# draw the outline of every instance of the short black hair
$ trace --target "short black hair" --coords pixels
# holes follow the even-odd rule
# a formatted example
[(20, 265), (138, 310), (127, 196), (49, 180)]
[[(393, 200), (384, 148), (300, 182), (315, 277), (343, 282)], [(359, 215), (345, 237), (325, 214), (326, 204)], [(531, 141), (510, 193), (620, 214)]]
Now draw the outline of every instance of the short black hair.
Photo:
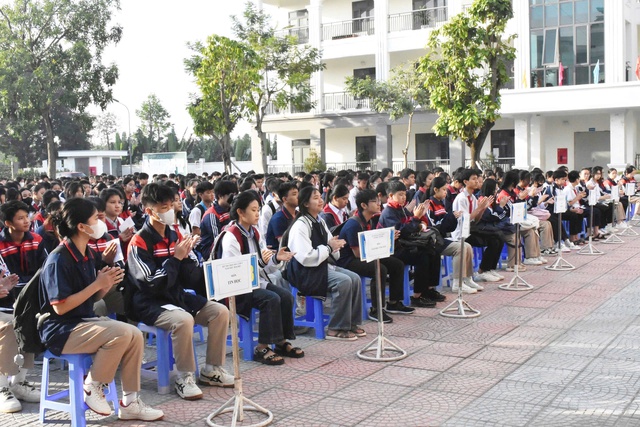
[(28, 215), (29, 207), (24, 202), (16, 200), (12, 200), (0, 206), (0, 213), (2, 221), (13, 221), (16, 214), (20, 211), (25, 211)]
[(223, 197), (230, 194), (234, 194), (238, 193), (238, 188), (236, 183), (232, 181), (228, 180), (220, 180), (215, 183), (214, 189), (214, 193), (216, 198)]
[(202, 194), (207, 191), (214, 190), (215, 186), (211, 183), (208, 181), (204, 181), (199, 183), (196, 187), (196, 193), (198, 194)]
[(388, 184), (389, 184), (387, 190), (388, 194), (394, 194), (400, 191), (407, 191), (406, 187), (402, 181), (398, 180), (394, 181), (389, 181)]
[(174, 190), (168, 186), (155, 183), (151, 183), (146, 185), (142, 190), (141, 194), (141, 198), (142, 204), (146, 207), (150, 207), (154, 206), (158, 204), (169, 202), (173, 202), (174, 198)]
[(375, 190), (377, 194), (383, 194), (381, 195), (386, 196), (388, 195), (388, 191), (389, 183), (387, 182), (381, 182), (381, 183), (377, 185)]
[(564, 178), (566, 178), (568, 174), (563, 169), (559, 169), (555, 171), (554, 171), (552, 175), (552, 176), (554, 180)]
[(569, 182), (574, 182), (577, 180), (579, 180), (579, 173), (577, 170), (573, 170), (568, 173), (568, 178)]
[(408, 179), (412, 173), (415, 177), (415, 171), (410, 168), (404, 168), (400, 173), (400, 177), (403, 179)]
[(296, 190), (298, 189), (297, 185), (294, 183), (285, 182), (280, 185), (277, 191), (278, 197), (282, 202), (284, 198), (288, 196), (289, 192), (295, 189)]
[(364, 204), (368, 204), (370, 200), (377, 200), (377, 194), (374, 190), (367, 189), (363, 190), (362, 190), (357, 194), (355, 199), (358, 211), (362, 211), (363, 209), (361, 205), (364, 203)]

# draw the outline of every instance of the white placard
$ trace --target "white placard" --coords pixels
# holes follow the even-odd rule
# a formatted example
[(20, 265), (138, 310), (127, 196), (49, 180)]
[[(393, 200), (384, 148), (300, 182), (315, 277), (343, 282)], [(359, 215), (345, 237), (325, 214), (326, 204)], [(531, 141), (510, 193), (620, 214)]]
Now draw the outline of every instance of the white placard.
[(112, 240), (111, 241), (107, 243), (107, 246), (116, 244), (116, 254), (114, 258), (114, 263), (121, 262), (119, 261), (124, 261), (124, 255), (123, 253), (120, 238)]
[(207, 261), (203, 263), (207, 296), (208, 299), (220, 300), (232, 296), (250, 293), (255, 288), (259, 288), (259, 278), (257, 254), (247, 254), (236, 257)]
[(627, 183), (625, 187), (625, 194), (630, 197), (634, 195), (635, 193), (635, 183), (631, 182), (633, 183)]
[(124, 231), (133, 227), (135, 227), (135, 223), (131, 217), (125, 218), (127, 219), (118, 218), (119, 222), (119, 229), (120, 233), (124, 232)]
[(526, 211), (527, 203), (513, 203), (511, 207), (511, 211), (510, 220), (511, 224), (520, 224), (526, 220)]
[(560, 193), (556, 194), (554, 206), (554, 213), (562, 213), (566, 212), (567, 208), (567, 203), (566, 196), (564, 192), (558, 192)]
[(598, 202), (598, 192), (594, 190), (591, 190), (589, 193), (589, 205), (591, 206), (595, 206)]
[(358, 233), (358, 238), (361, 261), (370, 262), (377, 259), (387, 258), (394, 253), (395, 239), (395, 227), (390, 227), (386, 228), (366, 231)]
[(616, 202), (620, 200), (620, 187), (619, 189), (618, 185), (613, 185), (611, 188), (611, 198)]
[(460, 218), (461, 218), (461, 226), (462, 224), (461, 236), (466, 239), (470, 236), (470, 226), (471, 222), (470, 218), (470, 214), (466, 212), (463, 212)]

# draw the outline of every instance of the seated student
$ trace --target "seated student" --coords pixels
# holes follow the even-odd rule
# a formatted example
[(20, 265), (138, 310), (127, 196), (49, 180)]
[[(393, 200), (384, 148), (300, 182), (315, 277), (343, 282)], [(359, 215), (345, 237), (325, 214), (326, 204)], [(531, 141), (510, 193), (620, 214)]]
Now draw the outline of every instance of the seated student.
[[(474, 277), (474, 281), (480, 281), (495, 282), (505, 279), (496, 270), (502, 249), (504, 245), (504, 241), (494, 233), (485, 233), (473, 226), (478, 225), (482, 218), (485, 211), (495, 200), (494, 195), (488, 195), (479, 201), (474, 194), (478, 187), (478, 182), (477, 178), (480, 172), (473, 169), (465, 169), (459, 175), (459, 180), (465, 185), (456, 197), (452, 205), (452, 211), (457, 211), (468, 212), (470, 216), (471, 226), (471, 233), (467, 240), (472, 246), (481, 247), (485, 247), (483, 251), (481, 263), (478, 270), (478, 274)], [(452, 234), (453, 240), (460, 240), (462, 233), (462, 225), (460, 219), (455, 230)], [(493, 194), (496, 191), (496, 182), (486, 179), (483, 184), (486, 186), (493, 185)]]
[(413, 200), (413, 197), (416, 191), (415, 186), (416, 180), (415, 171), (409, 168), (404, 168), (399, 174), (401, 181), (405, 186), (406, 190), (406, 200), (409, 202)]
[(48, 204), (46, 210), (44, 218), (44, 223), (35, 230), (35, 233), (42, 237), (41, 245), (45, 258), (49, 254), (59, 245), (61, 240), (51, 220), (53, 214), (61, 210), (63, 203), (57, 200)]
[(265, 202), (260, 211), (260, 219), (258, 224), (258, 228), (260, 235), (266, 238), (269, 223), (274, 214), (282, 207), (282, 203), (278, 195), (278, 191), (282, 182), (275, 178), (271, 178), (266, 181), (267, 192), (268, 193), (265, 198)]
[[(546, 202), (546, 207), (550, 214), (549, 221), (552, 223), (554, 232), (554, 239), (558, 245), (558, 249), (564, 252), (570, 252), (571, 248), (565, 244), (569, 241), (569, 236), (566, 231), (564, 226), (560, 224), (559, 215), (554, 212), (554, 206), (557, 199), (566, 199), (565, 188), (567, 174), (564, 170), (558, 169), (552, 173), (553, 184), (547, 186), (543, 193), (549, 196)], [(567, 212), (563, 212), (563, 220), (568, 220), (565, 216)], [(580, 223), (580, 228), (579, 233), (582, 226)], [(558, 234), (558, 229), (560, 230), (560, 234)], [(577, 245), (572, 248), (577, 248)], [(578, 225), (575, 223), (574, 227)]]
[[(627, 184), (632, 183), (636, 184), (635, 176), (636, 174), (636, 170), (634, 166), (626, 166), (623, 176), (619, 179), (618, 184), (621, 188), (620, 194), (622, 195), (620, 199), (623, 206), (626, 214), (629, 204), (635, 204), (639, 202), (640, 198), (635, 194), (627, 194), (626, 187)], [(620, 228), (626, 228), (627, 224), (625, 219), (625, 222), (621, 224)], [(638, 192), (637, 184), (636, 186), (635, 191)], [(637, 212), (637, 206), (636, 209)]]
[(229, 311), (224, 305), (208, 300), (204, 296), (186, 293), (183, 284), (202, 292), (204, 276), (192, 251), (198, 239), (196, 235), (182, 239), (171, 227), (174, 221), (173, 201), (174, 197), (173, 190), (166, 186), (153, 183), (142, 188), (141, 197), (147, 218), (142, 228), (130, 242), (127, 263), (130, 282), (136, 286), (132, 301), (132, 308), (140, 320), (147, 324), (171, 331), (176, 368), (182, 374), (176, 379), (175, 388), (180, 397), (187, 400), (202, 399), (202, 391), (196, 386), (194, 377), (195, 365), (193, 354), (193, 322), (208, 327), (206, 365), (201, 368), (198, 379), (201, 384), (220, 386), (233, 386), (234, 378), (224, 370), (227, 331), (229, 322)]
[[(505, 174), (500, 191), (497, 196), (497, 201), (505, 212), (507, 218), (511, 218), (511, 210), (514, 203), (525, 203), (525, 210), (528, 210), (530, 202), (527, 201), (529, 193), (523, 189), (519, 190), (516, 189), (520, 180), (518, 171), (512, 170)], [(524, 250), (525, 258), (521, 265), (540, 265), (548, 261), (540, 258), (540, 243), (536, 228), (524, 229), (521, 227), (520, 234), (524, 240)], [(515, 263), (515, 247), (508, 246), (508, 270), (512, 269)], [(501, 203), (503, 198), (506, 199), (506, 204)]]
[(180, 197), (180, 193), (174, 189), (174, 208), (175, 218), (173, 226), (174, 230), (184, 237), (188, 236), (192, 234), (193, 229), (188, 219), (184, 217), (183, 212), (184, 206)]
[(422, 203), (429, 199), (430, 188), (434, 175), (431, 171), (426, 170), (418, 172), (416, 179), (416, 185), (418, 185), (418, 188), (414, 195), (413, 200), (415, 200), (415, 205)]
[[(473, 250), (470, 244), (465, 242), (464, 254), (465, 256), (464, 260), (461, 259), (461, 245), (457, 242), (450, 238), (445, 238), (445, 245), (440, 254), (444, 256), (451, 256), (453, 259), (453, 278), (452, 291), (456, 293), (461, 285), (463, 293), (475, 293), (484, 289), (482, 286), (473, 281)], [(462, 215), (462, 211), (457, 211), (447, 212), (444, 205), (444, 200), (446, 197), (447, 187), (446, 180), (442, 175), (433, 179), (431, 183), (432, 190), (432, 196), (428, 199), (427, 208), (427, 215), (431, 224), (439, 230), (440, 234), (444, 237), (456, 230), (458, 222), (458, 218)], [(460, 274), (463, 263), (465, 268), (462, 272), (463, 282), (460, 284)]]
[(124, 197), (121, 191), (116, 188), (109, 188), (101, 191), (99, 196), (105, 203), (105, 223), (107, 226), (107, 232), (115, 239), (120, 239), (122, 250), (126, 259), (127, 248), (129, 243), (135, 232), (135, 227), (130, 227), (120, 232), (120, 219), (124, 204)]
[(118, 366), (121, 365), (123, 396), (118, 409), (118, 418), (125, 420), (137, 420), (152, 421), (161, 419), (164, 415), (161, 410), (153, 409), (142, 402), (138, 395), (140, 388), (140, 368), (144, 352), (144, 341), (142, 333), (133, 325), (103, 317), (97, 317), (93, 310), (94, 301), (100, 299), (124, 278), (124, 270), (107, 266), (99, 269), (100, 262), (88, 245), (89, 240), (104, 230), (99, 224), (98, 215), (94, 204), (83, 198), (70, 198), (53, 221), (65, 242), (53, 251), (45, 263), (40, 279), (41, 311), (51, 313), (39, 329), (40, 337), (50, 351), (56, 355), (87, 353), (95, 355), (91, 368), (84, 382), (85, 402), (90, 409), (99, 414), (107, 416), (113, 411), (105, 398), (103, 387), (114, 379)]
[[(434, 252), (405, 247), (398, 245), (393, 256), (399, 258), (405, 265), (409, 264), (415, 266), (414, 285), (414, 291), (410, 299), (412, 307), (435, 307), (436, 302), (444, 301), (446, 297), (435, 290), (439, 283), (441, 264), (440, 255)], [(414, 208), (413, 214), (405, 208), (407, 194), (405, 185), (399, 181), (390, 181), (388, 188), (389, 203), (382, 212), (377, 228), (393, 227), (400, 232), (403, 238), (417, 232), (426, 230), (428, 219), (425, 215), (426, 209), (425, 204), (420, 204)]]
[(136, 229), (139, 229), (144, 221), (144, 217), (143, 212), (140, 206), (140, 201), (139, 197), (136, 193), (137, 185), (133, 176), (125, 176), (122, 181), (122, 185), (121, 189), (124, 195), (123, 202), (124, 203), (120, 217), (124, 220), (130, 217), (134, 221)]
[[(205, 212), (210, 208), (214, 200), (214, 185), (206, 181), (202, 181), (196, 187), (196, 196), (195, 205), (190, 211), (188, 218), (191, 228), (191, 234), (197, 235), (201, 235), (200, 224)], [(182, 208), (184, 210), (184, 204)]]
[[(350, 190), (349, 193), (348, 201), (351, 208), (351, 212), (348, 212), (349, 215), (354, 214), (357, 209), (356, 200), (355, 201), (356, 196), (359, 192), (369, 188), (369, 183), (370, 175), (365, 172), (359, 172), (357, 175), (357, 185)], [(331, 230), (331, 225), (327, 224), (330, 228)]]
[(32, 223), (31, 230), (35, 231), (39, 227), (44, 223), (45, 219), (45, 214), (46, 208), (50, 203), (55, 201), (59, 201), (58, 194), (52, 190), (48, 190), (43, 193), (42, 200), (39, 205), (40, 207), (39, 211), (34, 214), (31, 219)]
[[(356, 196), (356, 202), (357, 210), (353, 217), (346, 222), (339, 233), (339, 238), (346, 241), (340, 252), (340, 257), (338, 261), (338, 265), (356, 273), (361, 276), (372, 278), (370, 288), (372, 305), (368, 314), (369, 319), (377, 321), (379, 314), (377, 308), (377, 288), (376, 283), (377, 277), (375, 263), (368, 263), (360, 260), (360, 254), (358, 238), (358, 233), (372, 229), (371, 220), (373, 216), (380, 213), (380, 202), (375, 191), (366, 189), (359, 192)], [(385, 323), (392, 323), (392, 318), (386, 313), (399, 314), (412, 314), (415, 309), (403, 305), (404, 263), (399, 259), (391, 256), (380, 260), (380, 271), (382, 279), (381, 285), (383, 304), (383, 311), (382, 315)], [(389, 289), (390, 294), (388, 302), (384, 304), (386, 277), (389, 276)]]
[[(605, 235), (613, 232), (613, 222), (614, 204), (611, 199), (611, 190), (606, 185), (603, 176), (603, 167), (597, 166), (593, 168), (591, 178), (587, 181), (586, 186), (589, 192), (594, 190), (597, 194), (598, 200), (597, 208), (601, 211), (602, 217), (602, 221), (601, 226), (604, 227), (601, 231), (599, 238), (604, 238)], [(624, 212), (620, 210), (618, 218), (624, 217)], [(621, 209), (620, 204), (617, 208)]]
[(579, 246), (584, 245), (586, 242), (578, 236), (582, 232), (583, 224), (583, 220), (586, 212), (582, 203), (582, 199), (586, 197), (587, 193), (579, 188), (579, 172), (574, 170), (567, 174), (567, 180), (564, 191), (567, 199), (568, 210), (563, 215), (563, 219), (570, 221), (570, 232), (569, 241), (564, 243), (571, 249), (579, 249)]
[[(587, 195), (579, 201), (584, 210), (584, 216), (587, 220), (588, 229), (586, 231), (587, 237), (593, 232), (592, 239), (596, 241), (605, 236), (602, 230), (606, 227), (605, 217), (608, 210), (607, 206), (599, 205), (597, 202), (600, 197), (599, 189), (591, 180), (591, 168), (584, 168), (580, 170), (577, 185), (572, 185), (577, 192), (583, 192)], [(596, 201), (596, 205), (590, 206), (588, 198), (592, 191), (595, 193)], [(593, 216), (593, 224), (591, 221), (591, 216)], [(590, 212), (593, 208), (593, 213)]]
[(219, 180), (214, 187), (215, 202), (205, 212), (200, 223), (200, 232), (201, 240), (197, 247), (198, 251), (204, 260), (208, 260), (210, 256), (215, 239), (225, 226), (230, 222), (229, 213), (230, 207), (234, 196), (239, 192), (235, 182), (227, 180)]
[[(269, 249), (260, 249), (266, 247), (255, 226), (259, 219), (259, 197), (254, 191), (244, 191), (234, 198), (230, 213), (232, 221), (226, 229), (221, 239), (220, 252), (216, 257), (221, 259), (235, 257), (245, 254), (254, 253), (258, 255), (259, 266), (260, 288), (254, 290), (249, 294), (241, 295), (236, 298), (238, 313), (248, 318), (252, 308), (258, 309), (260, 313), (258, 344), (254, 350), (253, 360), (268, 365), (280, 365), (284, 363), (283, 356), (298, 358), (304, 357), (304, 352), (287, 341), (295, 339), (293, 320), (293, 297), (290, 292), (279, 286), (274, 285), (267, 274), (282, 267), (282, 262), (289, 261), (294, 254), (282, 248), (275, 252)], [(270, 349), (270, 344), (275, 344), (274, 351)]]
[(450, 184), (447, 187), (447, 191), (445, 199), (445, 207), (448, 213), (449, 212), (453, 211), (452, 207), (453, 203), (457, 196), (461, 191), (464, 186), (462, 179), (462, 174), (458, 174), (453, 177)]
[[(553, 204), (552, 200), (550, 201), (549, 195), (544, 191), (545, 178), (543, 174), (538, 172), (529, 181), (531, 185), (528, 188), (528, 201), (532, 207), (528, 210), (528, 213), (537, 217), (540, 221), (540, 225), (541, 255), (547, 256), (548, 255), (555, 256), (558, 252), (555, 245), (557, 231), (557, 217), (550, 216), (547, 210), (548, 204)], [(525, 181), (521, 177), (521, 182), (516, 189), (516, 192), (522, 191), (526, 191)], [(526, 179), (527, 175), (522, 173), (528, 171), (522, 171), (520, 176)], [(527, 177), (531, 178), (530, 173)]]
[(181, 195), (183, 207), (183, 212), (188, 218), (192, 210), (197, 203), (197, 187), (200, 183), (200, 179), (190, 179)]
[(287, 266), (287, 276), (293, 286), (297, 287), (302, 295), (322, 297), (331, 296), (331, 311), (326, 339), (354, 341), (359, 337), (366, 336), (366, 332), (358, 326), (361, 322), (361, 287), (360, 276), (346, 269), (329, 264), (329, 259), (335, 261), (340, 257), (339, 250), (344, 246), (345, 241), (331, 235), (329, 229), (319, 215), (322, 210), (323, 204), (320, 192), (313, 187), (306, 187), (299, 192), (299, 214), (289, 229), (288, 242), (282, 246), (286, 246), (295, 254)]
[(320, 213), (320, 217), (325, 221), (330, 230), (333, 230), (344, 222), (349, 218), (349, 214), (347, 210), (350, 203), (350, 193), (347, 186), (340, 184), (334, 187), (329, 197), (330, 201), (324, 205), (323, 211)]
[(280, 241), (285, 232), (296, 217), (296, 209), (298, 206), (298, 189), (295, 183), (291, 182), (281, 184), (278, 189), (278, 196), (282, 203), (282, 208), (273, 215), (267, 226), (266, 243), (268, 248), (275, 250), (280, 247)]

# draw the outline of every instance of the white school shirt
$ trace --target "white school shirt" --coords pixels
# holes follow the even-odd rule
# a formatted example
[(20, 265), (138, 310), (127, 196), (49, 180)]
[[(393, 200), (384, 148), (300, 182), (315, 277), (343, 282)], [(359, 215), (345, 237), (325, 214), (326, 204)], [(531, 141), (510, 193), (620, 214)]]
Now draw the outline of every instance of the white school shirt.
[[(477, 199), (472, 193), (470, 196), (465, 187), (464, 187), (458, 195), (457, 195), (452, 204), (452, 212), (461, 211), (470, 213), (469, 205), (469, 201), (468, 197), (471, 197), (472, 206), (471, 204), (471, 211), (477, 209)], [(459, 241), (461, 237), (462, 233), (461, 220), (462, 216), (458, 220), (458, 224), (455, 230), (451, 234), (451, 238), (455, 241)]]

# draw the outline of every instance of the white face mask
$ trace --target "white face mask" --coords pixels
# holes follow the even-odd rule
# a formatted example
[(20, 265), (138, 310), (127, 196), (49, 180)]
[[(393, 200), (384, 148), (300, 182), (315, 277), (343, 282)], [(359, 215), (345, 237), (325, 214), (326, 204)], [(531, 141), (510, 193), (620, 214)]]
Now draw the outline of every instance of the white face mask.
[(175, 220), (175, 213), (173, 209), (171, 209), (166, 212), (162, 213), (156, 212), (156, 214), (161, 222), (166, 225), (170, 226), (174, 224)]
[(91, 233), (88, 233), (91, 238), (96, 240), (101, 238), (106, 232), (107, 234), (107, 228), (106, 224), (102, 221), (98, 220), (96, 224), (92, 226), (89, 226), (88, 224), (84, 224), (92, 229)]

